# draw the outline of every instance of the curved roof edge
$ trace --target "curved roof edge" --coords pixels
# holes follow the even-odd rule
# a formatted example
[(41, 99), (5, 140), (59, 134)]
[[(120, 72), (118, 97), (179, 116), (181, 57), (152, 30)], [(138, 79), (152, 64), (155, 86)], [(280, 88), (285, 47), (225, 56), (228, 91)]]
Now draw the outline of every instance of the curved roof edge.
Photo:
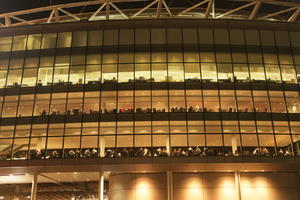
[[(165, 18), (194, 19), (232, 19), (247, 20), (270, 21), (275, 21), (296, 23), (300, 23), (300, 3), (293, 3), (281, 0), (232, 0), (232, 3), (235, 7), (231, 9), (227, 9), (222, 6), (218, 7), (216, 0), (199, 0), (194, 5), (186, 4), (174, 4), (172, 0), (95, 0), (93, 1), (84, 1), (80, 2), (54, 5), (53, 6), (41, 7), (32, 9), (0, 14), (0, 28), (38, 24), (70, 22), (79, 21), (87, 21), (112, 20), (151, 19)], [(184, 0), (175, 0), (179, 2)]]

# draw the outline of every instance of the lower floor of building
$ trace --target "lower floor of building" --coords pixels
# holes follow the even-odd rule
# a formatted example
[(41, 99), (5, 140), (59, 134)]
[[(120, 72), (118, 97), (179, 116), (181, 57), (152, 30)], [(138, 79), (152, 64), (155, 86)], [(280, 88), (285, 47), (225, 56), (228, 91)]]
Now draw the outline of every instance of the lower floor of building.
[(9, 167), (7, 162), (0, 167), (0, 199), (9, 200), (129, 200), (255, 200), (259, 199), (264, 200), (300, 200), (300, 180), (299, 161), (294, 160), (290, 160), (286, 162), (259, 162), (255, 160), (244, 162), (238, 162), (234, 161), (226, 163), (214, 162), (207, 160), (206, 163), (202, 162), (190, 162), (191, 160), (182, 160), (173, 161), (168, 158), (163, 158), (159, 161), (137, 160), (133, 162), (125, 159), (117, 161), (113, 163), (100, 165), (91, 160), (83, 164), (78, 160), (77, 165), (72, 162), (57, 161), (50, 163), (43, 163), (48, 165), (43, 166), (38, 163), (31, 163), (32, 166), (22, 166), (18, 164), (13, 166)]

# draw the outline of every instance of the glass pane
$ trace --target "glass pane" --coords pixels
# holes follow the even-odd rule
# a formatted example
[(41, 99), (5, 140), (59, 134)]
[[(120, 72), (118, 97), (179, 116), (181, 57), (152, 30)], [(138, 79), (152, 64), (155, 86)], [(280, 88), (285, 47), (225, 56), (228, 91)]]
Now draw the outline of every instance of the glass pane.
[(41, 48), (41, 44), (42, 34), (35, 34), (33, 35), (28, 35), (27, 44), (27, 50), (41, 49), (39, 48)]
[(51, 48), (55, 48), (56, 44), (56, 41), (57, 33), (46, 33), (48, 34), (43, 34), (42, 43), (42, 44), (41, 48), (44, 49)]
[(0, 37), (0, 51), (3, 52), (7, 52), (11, 51), (12, 39), (12, 37)]
[(101, 31), (89, 31), (88, 34), (88, 46), (98, 46), (102, 45), (102, 38), (103, 40), (102, 36), (103, 32)]
[(13, 41), (13, 46), (12, 51), (18, 51), (25, 50), (26, 41), (27, 37), (28, 36), (25, 35), (21, 36), (14, 36)]
[(75, 47), (79, 47), (86, 46), (87, 44), (87, 32), (83, 31), (79, 31), (81, 32), (73, 32), (72, 42), (72, 46)]
[(58, 33), (57, 44), (57, 48), (71, 47), (72, 35), (72, 33), (70, 32), (61, 32), (63, 33)]

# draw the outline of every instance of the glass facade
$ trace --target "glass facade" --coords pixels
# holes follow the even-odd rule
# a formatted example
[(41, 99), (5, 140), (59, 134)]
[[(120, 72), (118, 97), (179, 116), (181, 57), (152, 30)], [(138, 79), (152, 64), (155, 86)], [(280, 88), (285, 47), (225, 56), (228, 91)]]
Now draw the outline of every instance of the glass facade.
[(250, 29), (188, 28), (136, 28), (134, 29), (113, 29), (21, 35), (0, 38), (0, 159), (31, 159), (113, 157), (155, 156), (300, 156), (300, 109), (299, 105), (300, 59), (300, 32), (271, 31)]

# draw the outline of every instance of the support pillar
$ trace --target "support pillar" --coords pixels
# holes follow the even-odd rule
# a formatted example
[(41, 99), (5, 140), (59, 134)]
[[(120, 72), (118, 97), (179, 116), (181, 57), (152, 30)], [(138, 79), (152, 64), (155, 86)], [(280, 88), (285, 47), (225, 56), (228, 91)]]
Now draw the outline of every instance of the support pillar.
[(172, 171), (167, 171), (167, 190), (168, 200), (173, 200), (173, 175)]
[(98, 189), (98, 200), (104, 200), (104, 173), (102, 170), (99, 174), (99, 178)]
[(232, 153), (234, 156), (237, 151), (237, 140), (236, 135), (232, 134), (234, 135), (231, 135), (232, 150)]
[(170, 136), (168, 135), (166, 135), (166, 151), (170, 156), (171, 151), (170, 146)]
[(105, 157), (105, 140), (104, 136), (100, 136), (100, 157)]
[(37, 186), (38, 176), (39, 175), (35, 174), (34, 173), (32, 181), (31, 196), (30, 200), (36, 200), (37, 192)]
[(14, 196), (13, 200), (19, 200), (20, 186), (18, 185), (16, 185)]
[(237, 200), (242, 200), (241, 194), (240, 179), (240, 173), (241, 172), (237, 171), (235, 173), (235, 184), (236, 190)]

